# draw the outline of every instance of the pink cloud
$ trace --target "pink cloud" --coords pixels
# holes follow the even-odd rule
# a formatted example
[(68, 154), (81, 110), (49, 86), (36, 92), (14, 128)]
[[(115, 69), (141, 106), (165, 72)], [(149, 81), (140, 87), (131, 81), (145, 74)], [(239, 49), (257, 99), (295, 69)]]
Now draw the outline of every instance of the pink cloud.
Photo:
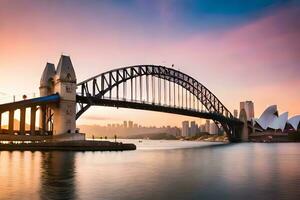
[(246, 99), (255, 100), (257, 107), (257, 113), (262, 111), (267, 102), (270, 104), (278, 102), (284, 108), (292, 113), (300, 113), (300, 106), (294, 102), (299, 101), (300, 97), (295, 91), (300, 91), (299, 77), (300, 73), (300, 44), (299, 40), (300, 30), (300, 23), (299, 18), (300, 8), (289, 7), (279, 10), (274, 10), (266, 16), (252, 22), (223, 33), (201, 34), (197, 34), (192, 37), (180, 41), (172, 47), (174, 55), (174, 59), (179, 62), (185, 60), (189, 66), (186, 70), (188, 73), (194, 73), (197, 79), (201, 80), (219, 96), (230, 109), (238, 108), (238, 102)]
[(199, 34), (181, 41), (174, 45), (175, 53), (182, 59), (190, 58), (190, 60), (197, 61), (202, 65), (221, 70), (226, 74), (226, 70), (231, 72), (236, 70), (245, 75), (250, 72), (258, 75), (267, 76), (271, 71), (273, 75), (275, 67), (277, 75), (284, 74), (293, 75), (300, 60), (300, 43), (298, 38), (300, 34), (300, 22), (296, 20), (300, 12), (300, 8), (286, 8), (282, 10), (277, 10), (272, 14), (245, 25), (223, 33)]

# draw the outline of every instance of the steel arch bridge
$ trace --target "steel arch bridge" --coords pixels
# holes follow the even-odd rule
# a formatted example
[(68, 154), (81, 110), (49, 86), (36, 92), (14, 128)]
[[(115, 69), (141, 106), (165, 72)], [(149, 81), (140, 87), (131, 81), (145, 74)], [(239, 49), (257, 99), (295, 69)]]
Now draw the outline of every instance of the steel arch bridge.
[(77, 107), (76, 120), (87, 110), (92, 106), (102, 106), (119, 107), (164, 112), (209, 119), (213, 120), (219, 128), (223, 128), (227, 135), (230, 141), (240, 141), (241, 129), (243, 123), (238, 119), (233, 117), (231, 113), (211, 91), (195, 79), (188, 75), (172, 68), (168, 68), (164, 66), (148, 65), (137, 65), (111, 70), (93, 77), (77, 84), (77, 93), (76, 97)]

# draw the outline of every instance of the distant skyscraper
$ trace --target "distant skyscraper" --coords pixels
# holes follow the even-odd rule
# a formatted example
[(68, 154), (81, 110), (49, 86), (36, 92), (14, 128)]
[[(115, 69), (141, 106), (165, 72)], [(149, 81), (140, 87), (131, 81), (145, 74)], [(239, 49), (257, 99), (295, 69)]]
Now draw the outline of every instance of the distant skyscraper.
[(206, 120), (205, 127), (205, 132), (208, 132), (209, 134), (210, 130), (210, 120)]
[(210, 124), (210, 128), (209, 133), (212, 134), (218, 134), (218, 126), (213, 122), (211, 123)]
[(245, 110), (247, 115), (247, 119), (249, 120), (253, 118), (254, 118), (254, 103), (251, 101), (243, 101), (245, 102), (240, 102), (240, 112), (243, 108)]
[(133, 121), (129, 121), (128, 124), (129, 128), (133, 128)]
[(197, 132), (197, 128), (198, 129), (196, 124), (195, 121), (191, 121), (190, 135), (191, 136), (195, 136)]
[(238, 118), (238, 110), (236, 108), (234, 111), (234, 117), (237, 118)]
[(182, 136), (185, 137), (189, 136), (189, 121), (183, 121), (182, 124)]
[(127, 121), (124, 121), (123, 123), (123, 127), (126, 128), (127, 128)]
[(199, 130), (200, 128), (200, 132), (206, 132), (205, 128), (205, 124), (201, 124), (203, 125), (200, 125)]

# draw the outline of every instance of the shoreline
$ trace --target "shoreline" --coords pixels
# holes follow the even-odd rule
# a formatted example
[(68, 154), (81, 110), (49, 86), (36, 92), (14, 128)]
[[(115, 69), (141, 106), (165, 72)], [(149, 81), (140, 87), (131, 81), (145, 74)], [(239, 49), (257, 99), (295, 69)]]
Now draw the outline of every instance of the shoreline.
[(136, 150), (136, 146), (135, 144), (127, 143), (111, 142), (107, 141), (93, 141), (85, 140), (83, 141), (70, 141), (50, 142), (28, 143), (23, 143), (15, 144), (17, 143), (0, 144), (0, 151), (123, 151)]

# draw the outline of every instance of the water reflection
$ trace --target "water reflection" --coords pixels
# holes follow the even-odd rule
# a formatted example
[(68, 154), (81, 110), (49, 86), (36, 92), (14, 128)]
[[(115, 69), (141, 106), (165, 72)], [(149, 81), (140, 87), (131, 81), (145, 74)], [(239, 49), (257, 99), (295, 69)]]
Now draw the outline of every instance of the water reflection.
[(298, 199), (300, 195), (300, 175), (299, 171), (300, 161), (300, 144), (234, 144), (226, 145), (222, 144), (184, 143), (176, 141), (146, 141), (144, 148), (140, 146), (139, 150), (127, 152), (31, 152), (0, 152), (0, 199), (8, 200), (13, 199), (28, 199), (32, 200), (39, 199), (78, 199), (137, 200), (170, 199), (175, 200), (188, 199), (245, 199)]
[(40, 199), (47, 199), (51, 200), (56, 199), (76, 199), (75, 171), (75, 152), (44, 152), (41, 156), (41, 180)]
[(15, 199), (29, 199), (34, 200), (39, 198), (37, 195), (38, 191), (40, 176), (40, 166), (38, 161), (40, 160), (40, 152), (31, 152), (27, 151), (25, 152), (15, 151), (11, 152), (5, 151), (0, 151), (0, 199), (6, 200)]

